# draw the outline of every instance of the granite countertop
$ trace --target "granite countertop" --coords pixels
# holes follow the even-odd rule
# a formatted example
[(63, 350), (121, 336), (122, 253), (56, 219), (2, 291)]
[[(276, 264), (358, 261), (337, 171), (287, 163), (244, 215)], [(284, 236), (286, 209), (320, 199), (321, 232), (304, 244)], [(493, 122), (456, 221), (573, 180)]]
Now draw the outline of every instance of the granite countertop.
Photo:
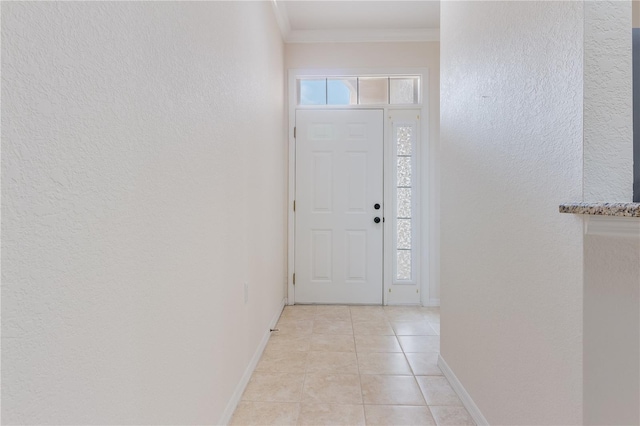
[(560, 205), (559, 209), (560, 213), (582, 214), (589, 215), (614, 216), (621, 217), (635, 217), (640, 218), (640, 203), (569, 203)]

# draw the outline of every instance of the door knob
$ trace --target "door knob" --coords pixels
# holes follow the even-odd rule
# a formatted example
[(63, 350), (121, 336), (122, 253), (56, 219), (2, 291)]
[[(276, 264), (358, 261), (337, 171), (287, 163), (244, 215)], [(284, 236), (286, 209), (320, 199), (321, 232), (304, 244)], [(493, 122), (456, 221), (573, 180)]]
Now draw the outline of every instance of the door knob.
[(380, 223), (381, 220), (380, 217), (375, 217), (374, 220), (375, 223)]
[(381, 205), (377, 203), (375, 204), (374, 205), (374, 209), (379, 210), (381, 206), (379, 206)]

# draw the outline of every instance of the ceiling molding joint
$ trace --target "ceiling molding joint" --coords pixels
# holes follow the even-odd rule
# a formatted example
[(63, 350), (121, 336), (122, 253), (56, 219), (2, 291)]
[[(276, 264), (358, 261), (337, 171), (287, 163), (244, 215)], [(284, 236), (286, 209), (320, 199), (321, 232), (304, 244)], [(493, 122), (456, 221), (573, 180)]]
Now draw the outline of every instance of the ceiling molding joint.
[(291, 28), (287, 10), (286, 11), (286, 6), (284, 1), (280, 0), (272, 0), (272, 5), (274, 13), (284, 41), (286, 42), (291, 32)]
[(346, 43), (369, 42), (418, 42), (439, 41), (440, 37), (440, 33), (439, 28), (407, 29), (334, 29), (312, 30), (292, 30), (286, 3), (284, 0), (271, 0), (274, 13), (284, 41), (286, 43)]
[(345, 30), (341, 29), (327, 30), (291, 30), (285, 40), (286, 43), (321, 43), (330, 42), (337, 43), (360, 42), (412, 42), (439, 41), (439, 29), (434, 29), (387, 30)]

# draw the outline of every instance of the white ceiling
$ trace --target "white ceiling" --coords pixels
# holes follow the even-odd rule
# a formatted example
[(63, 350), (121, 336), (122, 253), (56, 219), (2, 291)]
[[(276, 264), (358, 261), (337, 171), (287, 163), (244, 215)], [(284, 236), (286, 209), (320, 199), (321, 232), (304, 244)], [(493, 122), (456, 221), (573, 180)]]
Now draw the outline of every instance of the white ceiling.
[(337, 42), (360, 41), (430, 41), (439, 39), (440, 1), (432, 0), (397, 1), (389, 0), (372, 1), (366, 0), (337, 1), (332, 0), (273, 0), (280, 27), (287, 42), (319, 42), (326, 41)]

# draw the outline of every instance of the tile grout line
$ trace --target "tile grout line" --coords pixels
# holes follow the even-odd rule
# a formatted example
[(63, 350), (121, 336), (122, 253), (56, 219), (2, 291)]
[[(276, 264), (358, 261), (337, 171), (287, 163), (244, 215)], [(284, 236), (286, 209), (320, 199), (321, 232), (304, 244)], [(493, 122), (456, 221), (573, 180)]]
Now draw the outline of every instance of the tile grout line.
[[(313, 343), (313, 329), (315, 326), (315, 316), (316, 312), (314, 312), (312, 322), (311, 333), (309, 337), (309, 346), (306, 352), (305, 368), (305, 372), (303, 376), (303, 385), (301, 390), (298, 413), (295, 422), (296, 426), (297, 425), (301, 415), (305, 388), (307, 376), (309, 360), (309, 354), (311, 351), (311, 347)], [(313, 310), (317, 312), (317, 308)]]
[(354, 342), (354, 351), (356, 359), (356, 364), (358, 371), (358, 377), (360, 388), (360, 393), (362, 404), (362, 410), (364, 418), (366, 425), (366, 414), (364, 406), (364, 397), (360, 370), (358, 353), (355, 340), (355, 331), (353, 321), (353, 317), (351, 307), (349, 307), (349, 314), (351, 322), (353, 342)]
[[(412, 377), (416, 386), (417, 386), (420, 392), (420, 394), (423, 400), (426, 407), (428, 407), (428, 402), (427, 404), (426, 398), (416, 378), (415, 373), (408, 360), (405, 349), (401, 344), (399, 336), (394, 327), (394, 333), (399, 345), (400, 345), (403, 355), (405, 360), (409, 366), (412, 373)], [(429, 408), (427, 408), (430, 413), (432, 414)]]

